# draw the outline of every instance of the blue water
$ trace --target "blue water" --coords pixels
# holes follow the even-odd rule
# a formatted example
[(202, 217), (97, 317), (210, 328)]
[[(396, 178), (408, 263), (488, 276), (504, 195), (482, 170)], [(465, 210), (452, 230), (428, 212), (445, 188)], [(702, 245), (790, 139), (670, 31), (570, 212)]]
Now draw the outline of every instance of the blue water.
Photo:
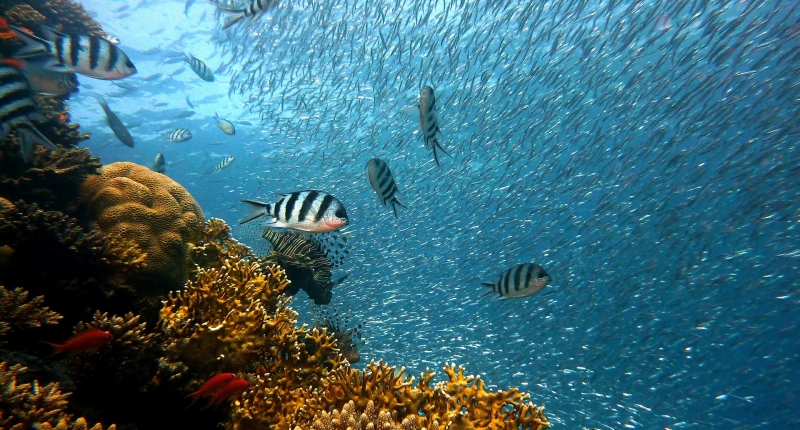
[[(123, 160), (149, 165), (160, 151), (168, 162), (166, 174), (188, 189), (209, 217), (221, 217), (233, 226), (245, 212), (241, 198), (272, 200), (275, 193), (317, 188), (333, 194), (345, 204), (352, 223), (345, 229), (353, 249), (337, 275), (349, 275), (334, 291), (333, 305), (364, 325), (363, 362), (381, 359), (414, 375), (455, 361), (496, 389), (518, 387), (544, 408), (554, 428), (771, 428), (800, 428), (799, 266), (800, 262), (800, 127), (800, 3), (785, 1), (653, 1), (449, 2), (284, 1), (257, 21), (220, 33), (213, 6), (197, 1), (184, 16), (184, 2), (141, 1), (135, 8), (116, 14), (125, 1), (83, 2), (105, 28), (118, 37), (140, 72), (125, 81), (138, 88), (126, 94), (109, 83), (81, 77), (81, 84), (105, 95), (124, 123), (143, 123), (130, 129), (138, 145), (132, 150), (114, 141), (93, 98), (74, 95), (71, 113), (93, 135), (86, 145), (106, 163)], [(483, 299), (481, 283), (524, 261), (542, 265), (554, 281), (537, 296), (512, 300)], [(447, 156), (438, 168), (422, 141), (418, 120), (400, 111), (417, 104), (421, 85), (434, 86)], [(398, 219), (382, 205), (367, 181), (365, 164), (373, 156), (388, 161), (400, 189)], [(216, 83), (205, 83), (171, 54), (191, 52), (216, 71)], [(258, 226), (234, 227), (234, 234), (249, 245), (263, 248)], [(176, 127), (188, 127), (195, 137), (184, 143), (169, 143), (161, 136)], [(210, 116), (216, 113), (237, 125), (236, 136), (224, 136)], [(303, 322), (310, 322), (310, 302), (301, 291), (293, 302)], [(215, 174), (204, 174), (227, 154), (237, 158), (229, 168)], [(188, 109), (197, 113), (187, 119), (174, 119)]]

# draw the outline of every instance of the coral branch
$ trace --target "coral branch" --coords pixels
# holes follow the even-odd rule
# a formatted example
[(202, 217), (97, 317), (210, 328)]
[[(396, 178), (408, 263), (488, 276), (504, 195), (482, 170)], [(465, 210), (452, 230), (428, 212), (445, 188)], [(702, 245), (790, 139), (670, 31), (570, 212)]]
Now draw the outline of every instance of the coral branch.
[[(43, 325), (54, 324), (58, 323), (62, 316), (46, 307), (42, 306), (44, 300), (44, 296), (38, 296), (28, 301), (28, 292), (20, 288), (9, 291), (0, 285), (0, 336), (2, 336), (10, 331), (15, 330), (39, 327)], [(0, 339), (0, 344), (2, 344), (2, 339)]]

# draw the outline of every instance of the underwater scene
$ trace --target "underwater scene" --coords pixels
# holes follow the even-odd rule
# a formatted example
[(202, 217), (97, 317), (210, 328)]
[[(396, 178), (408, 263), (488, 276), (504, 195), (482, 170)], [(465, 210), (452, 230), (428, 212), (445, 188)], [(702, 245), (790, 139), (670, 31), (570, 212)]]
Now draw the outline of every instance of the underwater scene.
[(0, 0), (0, 430), (278, 429), (296, 430), (628, 429), (800, 429), (800, 2), (767, 0), (389, 0)]

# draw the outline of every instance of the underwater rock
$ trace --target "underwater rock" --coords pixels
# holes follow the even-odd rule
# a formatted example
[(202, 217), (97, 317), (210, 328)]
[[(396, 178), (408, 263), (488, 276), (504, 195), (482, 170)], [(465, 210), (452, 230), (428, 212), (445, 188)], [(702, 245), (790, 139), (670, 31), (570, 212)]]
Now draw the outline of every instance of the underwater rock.
[(134, 283), (138, 289), (146, 290), (155, 297), (179, 288), (187, 278), (187, 258), (188, 244), (199, 240), (203, 231), (203, 213), (196, 201), (181, 185), (164, 175), (152, 171), (146, 167), (128, 162), (118, 162), (104, 166), (98, 175), (91, 175), (81, 187), (81, 217), (87, 222), (95, 224), (102, 234), (112, 234), (135, 242), (146, 255), (144, 268), (136, 273)]

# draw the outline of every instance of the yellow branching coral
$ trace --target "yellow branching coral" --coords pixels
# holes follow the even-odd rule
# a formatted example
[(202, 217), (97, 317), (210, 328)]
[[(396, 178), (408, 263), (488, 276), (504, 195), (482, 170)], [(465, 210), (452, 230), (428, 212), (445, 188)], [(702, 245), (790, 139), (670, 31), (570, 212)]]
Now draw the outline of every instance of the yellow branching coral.
[(364, 410), (358, 413), (354, 401), (349, 402), (340, 410), (334, 410), (330, 413), (324, 411), (314, 420), (313, 424), (296, 426), (293, 430), (440, 430), (437, 422), (428, 427), (420, 428), (416, 420), (412, 417), (406, 417), (399, 425), (396, 421), (396, 414), (385, 410), (377, 411), (374, 402), (370, 400)]
[(311, 396), (311, 400), (306, 403), (306, 415), (316, 411), (317, 416), (333, 407), (340, 408), (352, 401), (355, 407), (362, 410), (366, 409), (371, 400), (378, 410), (392, 411), (401, 422), (412, 416), (419, 428), (428, 428), (440, 422), (445, 428), (462, 429), (480, 428), (495, 429), (530, 429), (537, 430), (551, 427), (543, 414), (543, 408), (525, 402), (529, 396), (521, 394), (516, 388), (498, 392), (486, 391), (485, 384), (478, 377), (464, 375), (464, 368), (449, 365), (444, 368), (449, 380), (432, 386), (433, 373), (425, 372), (415, 386), (413, 378), (403, 378), (404, 368), (395, 374), (395, 368), (383, 364), (371, 362), (363, 372), (343, 366), (333, 371), (330, 377), (322, 382), (324, 396)]
[(47, 18), (28, 4), (20, 4), (11, 8), (5, 12), (5, 16), (8, 22), (14, 25), (26, 28), (33, 28), (36, 26), (45, 24)]
[[(57, 313), (42, 305), (44, 300), (44, 296), (38, 296), (28, 301), (28, 292), (20, 288), (9, 291), (0, 285), (0, 315), (2, 315), (2, 319), (0, 319), (0, 337), (14, 329), (34, 328), (49, 324), (57, 324), (62, 317)], [(0, 344), (2, 344), (2, 339), (0, 339)]]
[[(16, 365), (9, 367), (7, 362), (1, 362), (0, 367), (0, 428), (10, 430), (25, 430), (34, 428), (43, 429), (74, 430), (87, 430), (88, 426), (82, 417), (73, 422), (71, 415), (65, 412), (68, 405), (67, 399), (69, 395), (61, 392), (57, 383), (51, 383), (41, 387), (35, 380), (31, 383), (18, 383), (19, 378), (26, 372), (26, 368), (20, 365)], [(103, 430), (102, 425), (91, 426), (91, 430)], [(115, 430), (117, 426), (111, 425), (107, 430)]]
[(244, 258), (254, 257), (249, 248), (231, 237), (231, 230), (224, 220), (216, 218), (212, 218), (206, 221), (203, 231), (201, 239), (193, 244), (189, 244), (189, 249), (188, 253), (189, 261), (194, 267), (190, 267), (190, 277), (195, 277), (197, 269), (201, 268), (205, 269), (222, 267), (225, 260), (233, 257)]

